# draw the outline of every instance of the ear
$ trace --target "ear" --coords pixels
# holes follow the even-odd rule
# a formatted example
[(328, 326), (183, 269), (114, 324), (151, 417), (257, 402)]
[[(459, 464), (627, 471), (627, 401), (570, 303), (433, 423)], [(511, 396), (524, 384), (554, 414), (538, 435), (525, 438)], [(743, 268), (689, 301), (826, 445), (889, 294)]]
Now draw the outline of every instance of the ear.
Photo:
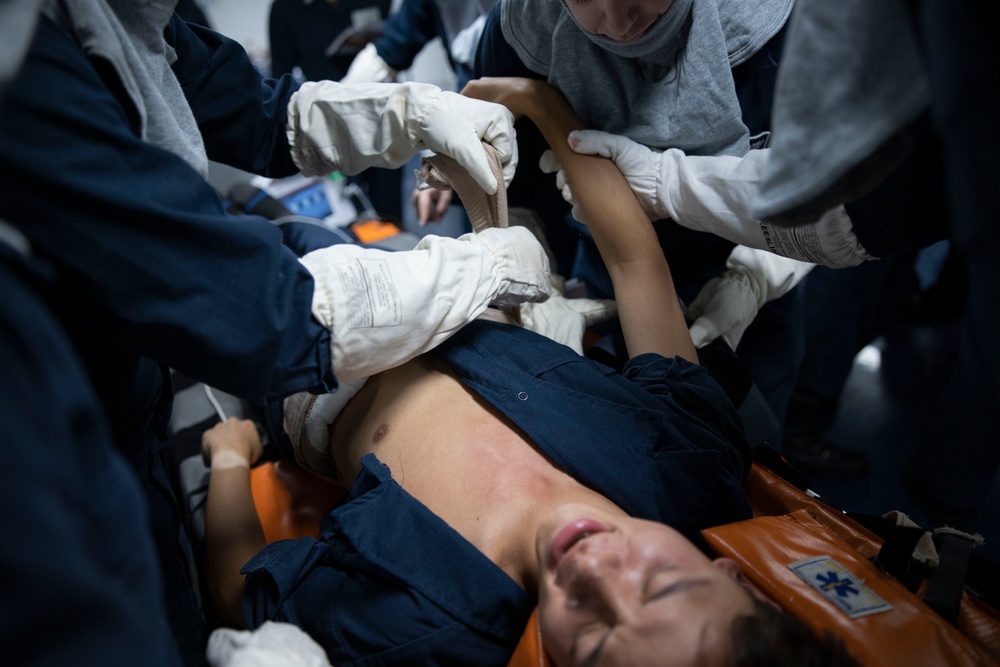
[(748, 578), (746, 576), (737, 562), (731, 559), (722, 557), (713, 560), (712, 563), (741, 585), (751, 596), (771, 606), (780, 611), (781, 607), (761, 589)]

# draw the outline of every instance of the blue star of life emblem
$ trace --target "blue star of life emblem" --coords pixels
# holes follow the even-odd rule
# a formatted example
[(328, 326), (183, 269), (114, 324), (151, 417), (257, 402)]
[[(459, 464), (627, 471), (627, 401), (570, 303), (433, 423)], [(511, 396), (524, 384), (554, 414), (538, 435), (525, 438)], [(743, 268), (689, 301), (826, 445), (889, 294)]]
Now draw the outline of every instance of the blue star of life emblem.
[(848, 579), (840, 579), (837, 573), (829, 570), (825, 575), (821, 574), (816, 575), (816, 579), (820, 582), (823, 590), (828, 591), (834, 591), (838, 596), (845, 597), (849, 595), (859, 595), (860, 591), (853, 586), (853, 582)]
[(893, 607), (877, 595), (861, 580), (830, 556), (818, 556), (789, 564), (788, 567), (828, 601), (850, 617), (857, 618), (891, 610)]

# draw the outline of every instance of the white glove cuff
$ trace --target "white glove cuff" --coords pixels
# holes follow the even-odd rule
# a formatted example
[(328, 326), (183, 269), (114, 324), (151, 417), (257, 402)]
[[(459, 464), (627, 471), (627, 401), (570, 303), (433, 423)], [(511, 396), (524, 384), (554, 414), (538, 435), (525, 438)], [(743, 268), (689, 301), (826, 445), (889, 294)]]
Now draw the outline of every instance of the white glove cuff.
[(527, 300), (538, 301), (540, 293), (547, 294), (551, 291), (548, 260), (543, 248), (532, 232), (528, 228), (515, 226), (502, 229), (486, 229), (474, 235), (473, 239), (482, 245), (493, 261), (492, 273), (497, 283), (491, 304), (497, 306), (513, 306), (521, 304)]
[(331, 394), (313, 395), (303, 391), (285, 398), (283, 427), (291, 442), (295, 459), (299, 465), (316, 474), (333, 479), (339, 479), (329, 445), (330, 430), (337, 417), (349, 401), (364, 385), (369, 378), (365, 377), (352, 381), (341, 381), (337, 391)]
[(315, 284), (312, 308), (313, 316), (331, 332), (331, 352), (334, 372), (340, 380), (359, 379), (396, 366), (434, 347), (486, 309), (500, 282), (495, 266), (480, 244), (463, 242), (459, 239), (426, 236), (413, 251), (391, 252), (346, 245), (338, 245), (308, 253), (299, 260), (312, 273)]
[(838, 206), (825, 212), (813, 226), (819, 240), (824, 261), (809, 260), (818, 264), (822, 264), (836, 268), (857, 265), (875, 259), (861, 244), (853, 230), (853, 224), (843, 205)]
[(735, 246), (726, 262), (730, 273), (739, 273), (744, 276), (757, 299), (757, 309), (761, 308), (767, 302), (781, 297), (792, 289), (814, 268), (815, 264), (777, 255), (768, 251), (741, 246)]
[(457, 239), (428, 235), (411, 251), (393, 252), (342, 244), (314, 251), (299, 259), (314, 278), (312, 314), (331, 334), (332, 368), (340, 381), (362, 378), (399, 365), (441, 343), (460, 328), (480, 315), (492, 301), (500, 305), (512, 305), (528, 300), (544, 301), (551, 289), (548, 282), (548, 263), (543, 248), (527, 228), (488, 229), (479, 234), (467, 234)]
[(339, 170), (351, 176), (371, 167), (395, 168), (401, 166), (419, 150), (427, 147), (419, 138), (414, 123), (425, 117), (430, 107), (439, 97), (441, 89), (429, 84), (356, 83), (351, 84), (329, 81), (305, 82), (290, 98), (287, 110), (287, 135), (293, 161), (305, 176), (324, 175)]

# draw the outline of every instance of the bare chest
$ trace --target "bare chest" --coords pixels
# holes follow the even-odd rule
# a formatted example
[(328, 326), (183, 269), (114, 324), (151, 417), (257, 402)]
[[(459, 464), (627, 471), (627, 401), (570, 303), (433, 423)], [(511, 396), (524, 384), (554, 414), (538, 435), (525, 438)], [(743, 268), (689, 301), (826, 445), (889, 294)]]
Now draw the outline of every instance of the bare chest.
[(420, 360), (377, 376), (355, 397), (338, 420), (333, 446), (337, 465), (349, 482), (360, 469), (360, 458), (371, 452), (389, 467), (396, 482), (523, 585), (524, 573), (533, 566), (525, 560), (531, 558), (530, 537), (524, 533), (525, 518), (544, 500), (571, 480), (540, 453), (525, 435), (494, 408), (464, 387), (448, 370)]

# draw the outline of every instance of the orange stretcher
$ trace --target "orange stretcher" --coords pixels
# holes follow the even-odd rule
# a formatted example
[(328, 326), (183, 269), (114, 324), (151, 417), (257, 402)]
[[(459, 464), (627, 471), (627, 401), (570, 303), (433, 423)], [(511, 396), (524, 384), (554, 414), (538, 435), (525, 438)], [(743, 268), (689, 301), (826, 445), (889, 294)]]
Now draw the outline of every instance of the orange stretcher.
[[(818, 631), (831, 630), (863, 664), (887, 667), (906, 664), (962, 666), (1000, 665), (1000, 612), (963, 590), (957, 616), (951, 623), (923, 602), (926, 584), (912, 591), (874, 563), (883, 546), (883, 539), (852, 518), (795, 487), (766, 466), (754, 462), (747, 487), (755, 517), (703, 531), (703, 535), (719, 556), (730, 557), (742, 565), (745, 575), (783, 607)], [(267, 541), (305, 536), (318, 536), (320, 520), (347, 495), (344, 490), (303, 470), (288, 460), (259, 465), (251, 471), (252, 491)], [(809, 583), (798, 568), (829, 568), (834, 585), (842, 583), (867, 595), (860, 616), (844, 610)], [(536, 612), (531, 618), (508, 667), (544, 667), (551, 664), (543, 647)]]

